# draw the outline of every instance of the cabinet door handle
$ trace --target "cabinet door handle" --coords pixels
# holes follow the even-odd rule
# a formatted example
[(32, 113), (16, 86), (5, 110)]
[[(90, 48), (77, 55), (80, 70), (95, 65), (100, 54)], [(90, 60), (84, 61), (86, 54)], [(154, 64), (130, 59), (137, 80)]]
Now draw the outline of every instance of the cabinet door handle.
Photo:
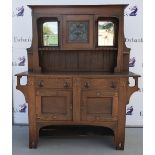
[(69, 84), (66, 80), (64, 83), (64, 88), (69, 88)]
[(89, 82), (86, 81), (84, 84), (85, 89), (86, 88), (89, 88), (90, 86)]
[(44, 86), (44, 82), (45, 81), (41, 80), (38, 85), (40, 86), (38, 87), (43, 87)]

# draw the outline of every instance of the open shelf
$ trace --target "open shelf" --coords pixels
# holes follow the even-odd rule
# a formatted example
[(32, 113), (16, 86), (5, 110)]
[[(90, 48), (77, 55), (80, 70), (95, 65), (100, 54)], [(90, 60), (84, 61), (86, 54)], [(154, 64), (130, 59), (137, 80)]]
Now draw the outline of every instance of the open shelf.
[[(83, 51), (92, 51), (93, 53), (94, 50), (103, 51), (116, 51), (119, 49), (116, 47), (97, 47), (94, 49), (83, 49)], [(66, 49), (68, 50), (62, 49), (59, 47), (39, 47), (38, 50), (41, 51), (48, 51), (59, 50), (68, 51), (72, 51), (72, 49)], [(79, 51), (81, 50), (77, 49), (75, 49)]]

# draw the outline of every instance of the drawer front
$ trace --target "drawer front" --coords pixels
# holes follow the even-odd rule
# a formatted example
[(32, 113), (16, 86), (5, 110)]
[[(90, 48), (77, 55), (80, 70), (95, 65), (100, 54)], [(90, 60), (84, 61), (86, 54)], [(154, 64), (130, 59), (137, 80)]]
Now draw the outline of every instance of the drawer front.
[(109, 90), (113, 91), (111, 90), (118, 90), (119, 80), (115, 79), (92, 79), (86, 78), (88, 79), (82, 79), (81, 83), (81, 87), (83, 90), (96, 89)]
[(118, 110), (118, 93), (116, 92), (110, 92), (99, 90), (95, 90), (93, 91), (82, 91), (81, 111), (81, 120), (86, 121), (96, 121), (113, 120), (117, 120)]
[(60, 89), (58, 88), (63, 89), (72, 88), (72, 79), (70, 78), (38, 78), (40, 79), (36, 79), (35, 82), (35, 87), (40, 88), (55, 88)]

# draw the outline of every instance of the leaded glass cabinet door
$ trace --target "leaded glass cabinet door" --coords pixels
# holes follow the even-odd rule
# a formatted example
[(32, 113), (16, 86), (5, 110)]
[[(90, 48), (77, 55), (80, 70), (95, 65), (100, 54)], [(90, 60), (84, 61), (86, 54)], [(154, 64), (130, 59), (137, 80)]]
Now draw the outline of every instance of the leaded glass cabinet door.
[(93, 48), (93, 16), (91, 15), (67, 15), (63, 16), (63, 48), (68, 49), (88, 49)]

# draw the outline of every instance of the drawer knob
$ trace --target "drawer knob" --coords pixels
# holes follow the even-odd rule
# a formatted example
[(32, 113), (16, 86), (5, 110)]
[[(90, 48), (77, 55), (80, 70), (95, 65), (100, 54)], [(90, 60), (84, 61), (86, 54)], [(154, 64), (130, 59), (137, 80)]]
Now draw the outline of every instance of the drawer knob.
[(36, 114), (36, 118), (38, 119), (42, 119), (41, 118), (39, 114)]
[(99, 96), (102, 94), (99, 92), (97, 92), (96, 95)]
[(90, 86), (89, 82), (86, 81), (84, 84), (85, 89), (86, 88), (89, 88)]
[(56, 119), (56, 116), (52, 116), (53, 119)]
[(44, 84), (43, 80), (41, 80), (38, 85), (40, 86), (38, 87), (43, 87), (44, 85)]
[(111, 87), (111, 88), (115, 89), (116, 87), (116, 83), (113, 81), (112, 80)]
[(66, 80), (64, 83), (64, 88), (69, 88), (69, 84)]
[(94, 118), (98, 121), (99, 119), (100, 121), (100, 117), (97, 116), (97, 117)]

